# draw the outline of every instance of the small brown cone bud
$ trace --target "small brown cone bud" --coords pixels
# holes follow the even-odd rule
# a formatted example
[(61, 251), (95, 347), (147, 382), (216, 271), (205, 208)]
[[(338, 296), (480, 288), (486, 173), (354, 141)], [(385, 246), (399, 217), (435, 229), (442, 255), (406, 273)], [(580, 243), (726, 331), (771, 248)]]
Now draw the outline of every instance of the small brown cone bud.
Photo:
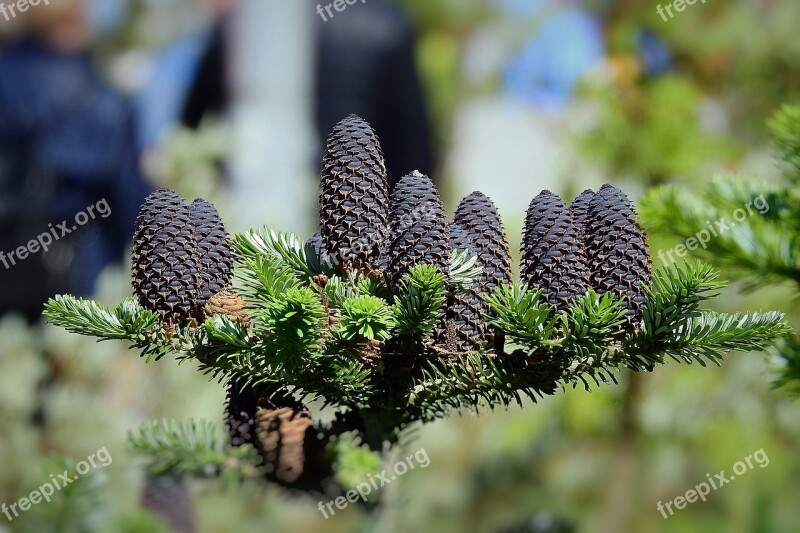
[(225, 316), (235, 322), (240, 322), (245, 325), (249, 324), (250, 319), (244, 299), (232, 288), (226, 288), (211, 297), (205, 307), (206, 316), (221, 315)]

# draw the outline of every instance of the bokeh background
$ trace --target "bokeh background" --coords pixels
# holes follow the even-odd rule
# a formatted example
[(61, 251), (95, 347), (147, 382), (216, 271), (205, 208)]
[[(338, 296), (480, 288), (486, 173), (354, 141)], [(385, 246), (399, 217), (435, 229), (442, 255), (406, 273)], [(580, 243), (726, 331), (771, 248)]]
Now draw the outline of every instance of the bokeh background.
[[(766, 121), (781, 104), (796, 102), (800, 89), (800, 4), (794, 0), (741, 0), (698, 2), (664, 21), (653, 2), (541, 0), (364, 0), (329, 13), (310, 0), (52, 0), (7, 19), (0, 13), (0, 250), (8, 252), (105, 197), (113, 216), (93, 221), (50, 249), (0, 273), (0, 502), (14, 502), (63, 469), (56, 466), (106, 447), (115, 460), (48, 504), (41, 504), (10, 524), (0, 517), (0, 531), (169, 531), (165, 521), (140, 507), (145, 472), (125, 445), (126, 433), (151, 419), (197, 417), (221, 423), (224, 387), (166, 359), (147, 365), (119, 343), (96, 344), (45, 325), (39, 317), (44, 299), (68, 291), (113, 304), (129, 294), (127, 251), (137, 206), (152, 188), (168, 185), (189, 200), (201, 196), (217, 204), (231, 232), (264, 225), (309, 236), (314, 230), (319, 159), (327, 131), (346, 114), (357, 113), (372, 123), (382, 140), (392, 182), (416, 168), (433, 176), (451, 210), (463, 195), (479, 189), (496, 201), (516, 250), (527, 203), (544, 188), (568, 198), (610, 180), (638, 200), (649, 188), (670, 183), (698, 190), (719, 173), (779, 181)], [(188, 482), (196, 531), (485, 531), (788, 532), (800, 530), (800, 404), (784, 389), (772, 390), (778, 360), (762, 354), (732, 354), (721, 368), (668, 366), (589, 393), (579, 389), (508, 411), (460, 416), (417, 428), (406, 450), (426, 449), (432, 461), (384, 488), (381, 507), (372, 513), (354, 504), (325, 521), (314, 498), (279, 490), (199, 480)], [(763, 447), (770, 465), (750, 472), (666, 520), (656, 507)], [(722, 310), (781, 309), (798, 325), (796, 292), (780, 285), (744, 293), (735, 282), (718, 302)], [(651, 234), (652, 249), (671, 248), (677, 242)]]

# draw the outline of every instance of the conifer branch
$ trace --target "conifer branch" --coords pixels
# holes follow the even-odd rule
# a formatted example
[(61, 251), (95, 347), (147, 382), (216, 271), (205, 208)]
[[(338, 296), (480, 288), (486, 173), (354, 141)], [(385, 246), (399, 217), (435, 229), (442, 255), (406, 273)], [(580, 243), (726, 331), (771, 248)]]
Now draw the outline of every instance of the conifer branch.
[(190, 419), (179, 421), (165, 420), (146, 423), (137, 430), (128, 433), (128, 446), (138, 454), (146, 458), (148, 471), (153, 475), (176, 474), (186, 474), (202, 477), (217, 477), (225, 470), (234, 470), (241, 475), (252, 477), (259, 473), (258, 457), (252, 448), (232, 448), (221, 435), (215, 425), (205, 420), (195, 421)]

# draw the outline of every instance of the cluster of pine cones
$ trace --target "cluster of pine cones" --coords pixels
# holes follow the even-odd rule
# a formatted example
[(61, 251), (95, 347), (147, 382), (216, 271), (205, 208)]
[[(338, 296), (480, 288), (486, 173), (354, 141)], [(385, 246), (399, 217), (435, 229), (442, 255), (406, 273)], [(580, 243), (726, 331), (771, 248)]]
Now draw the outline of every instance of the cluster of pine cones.
[[(321, 258), (340, 272), (356, 269), (396, 286), (414, 265), (428, 263), (448, 274), (452, 251), (475, 254), (480, 273), (469, 290), (450, 293), (434, 342), (448, 353), (476, 351), (491, 341), (502, 352), (502, 339), (494, 338), (485, 318), (490, 309), (484, 297), (499, 286), (512, 283), (512, 260), (502, 220), (492, 200), (478, 191), (462, 199), (450, 222), (435, 186), (428, 177), (416, 171), (402, 178), (390, 195), (383, 154), (376, 134), (365, 120), (352, 114), (337, 124), (327, 142), (321, 173), (319, 230), (309, 241)], [(542, 299), (557, 311), (567, 310), (572, 300), (593, 288), (600, 296), (609, 292), (624, 298), (630, 330), (640, 323), (646, 285), (650, 284), (651, 262), (646, 237), (637, 223), (634, 208), (623, 192), (607, 184), (596, 193), (586, 190), (567, 207), (561, 198), (546, 190), (531, 201), (526, 220), (522, 246), (521, 281), (542, 292)], [(200, 198), (187, 206), (175, 192), (160, 188), (145, 201), (137, 220), (133, 251), (133, 289), (141, 305), (158, 314), (166, 324), (182, 324), (220, 313), (247, 323), (246, 305), (231, 287), (232, 257), (225, 228), (214, 206)], [(226, 405), (226, 420), (234, 447), (249, 443), (259, 449), (272, 479), (289, 485), (327, 468), (317, 462), (328, 436), (318, 430), (307, 409), (290, 398), (258, 398), (250, 388), (230, 383)]]
[[(442, 325), (437, 332), (437, 343), (448, 350), (463, 352), (480, 349), (492, 337), (484, 318), (488, 310), (484, 297), (500, 285), (512, 283), (512, 268), (508, 242), (502, 221), (493, 202), (478, 191), (461, 200), (452, 221), (448, 221), (443, 204), (433, 183), (427, 176), (414, 172), (402, 178), (390, 196), (384, 161), (378, 138), (368, 123), (352, 114), (339, 123), (329, 137), (322, 167), (320, 199), (320, 229), (310, 241), (320, 255), (341, 269), (358, 269), (383, 273), (394, 285), (417, 263), (433, 264), (447, 274), (451, 251), (468, 251), (477, 256), (481, 274), (468, 292), (451, 294)], [(608, 292), (624, 297), (631, 328), (638, 324), (644, 299), (642, 284), (650, 283), (651, 263), (645, 235), (637, 223), (634, 208), (623, 192), (606, 184), (599, 192), (585, 191), (568, 208), (560, 198), (546, 190), (533, 200), (528, 211), (523, 242), (521, 271), (523, 282), (542, 291), (542, 299), (557, 311), (565, 310), (573, 298), (592, 288), (602, 295)]]
[(178, 325), (219, 313), (233, 315), (246, 322), (247, 315), (243, 300), (231, 289), (233, 270), (233, 257), (225, 227), (215, 207), (206, 200), (198, 199), (188, 206), (178, 194), (168, 189), (159, 189), (146, 199), (137, 217), (132, 249), (132, 283), (134, 293), (141, 305), (157, 314), (165, 324)]
[(543, 301), (558, 311), (566, 310), (573, 299), (593, 289), (601, 296), (610, 292), (618, 297), (624, 297), (628, 329), (634, 329), (640, 322), (645, 300), (645, 287), (651, 284), (652, 264), (646, 236), (636, 221), (636, 213), (630, 201), (621, 190), (606, 184), (596, 193), (588, 189), (572, 201), (569, 209), (560, 197), (546, 190), (532, 200), (527, 213), (521, 251), (521, 279), (531, 287), (541, 289)]

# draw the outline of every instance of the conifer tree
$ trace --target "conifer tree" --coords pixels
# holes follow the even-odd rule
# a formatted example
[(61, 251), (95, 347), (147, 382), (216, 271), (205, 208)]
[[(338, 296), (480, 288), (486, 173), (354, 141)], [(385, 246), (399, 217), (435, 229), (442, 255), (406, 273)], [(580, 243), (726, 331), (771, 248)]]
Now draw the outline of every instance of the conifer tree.
[[(399, 186), (389, 210), (377, 137), (363, 120), (349, 116), (332, 134), (323, 172), (321, 234), (309, 241), (263, 228), (233, 235), (228, 247), (215, 247), (221, 265), (234, 264), (234, 283), (205, 301), (206, 313), (189, 315), (187, 311), (205, 303), (199, 290), (183, 291), (178, 321), (156, 298), (142, 297), (138, 279), (146, 279), (152, 287), (173, 286), (154, 250), (166, 250), (199, 270), (206, 252), (188, 239), (189, 210), (175, 193), (159, 191), (164, 200), (146, 202), (137, 233), (134, 285), (138, 299), (130, 298), (112, 308), (66, 294), (49, 301), (45, 313), (50, 322), (77, 334), (127, 341), (148, 361), (171, 355), (177, 362), (194, 361), (209, 378), (228, 384), (225, 419), (230, 439), (220, 442), (210, 424), (191, 421), (151, 423), (130, 438), (131, 445), (147, 457), (153, 475), (178, 474), (265, 479), (294, 489), (324, 491), (342, 481), (342, 468), (363, 462), (352, 457), (378, 454), (395, 443), (409, 425), (443, 418), (460, 409), (477, 411), (531, 403), (570, 385), (596, 386), (615, 382), (619, 370), (645, 371), (667, 362), (717, 364), (731, 350), (764, 350), (789, 331), (780, 312), (723, 315), (700, 307), (723, 285), (709, 266), (697, 262), (650, 272), (646, 238), (624, 193), (608, 185), (596, 195), (580, 229), (563, 202), (535, 202), (528, 230), (533, 236), (542, 220), (557, 220), (569, 233), (525, 240), (530, 261), (543, 254), (555, 258), (566, 248), (580, 249), (579, 234), (586, 238), (586, 267), (597, 285), (569, 284), (570, 296), (562, 299), (563, 278), (573, 279), (573, 262), (560, 263), (548, 277), (531, 268), (522, 282), (512, 280), (506, 233), (496, 208), (487, 196), (474, 192), (461, 203), (449, 230), (439, 198), (425, 176), (413, 174)], [(312, 402), (335, 408), (336, 418), (326, 422), (311, 408)], [(444, 327), (465, 329), (462, 333), (441, 336)], [(389, 270), (381, 270), (381, 255), (388, 250)], [(614, 232), (600, 232), (602, 225), (610, 225)]]

